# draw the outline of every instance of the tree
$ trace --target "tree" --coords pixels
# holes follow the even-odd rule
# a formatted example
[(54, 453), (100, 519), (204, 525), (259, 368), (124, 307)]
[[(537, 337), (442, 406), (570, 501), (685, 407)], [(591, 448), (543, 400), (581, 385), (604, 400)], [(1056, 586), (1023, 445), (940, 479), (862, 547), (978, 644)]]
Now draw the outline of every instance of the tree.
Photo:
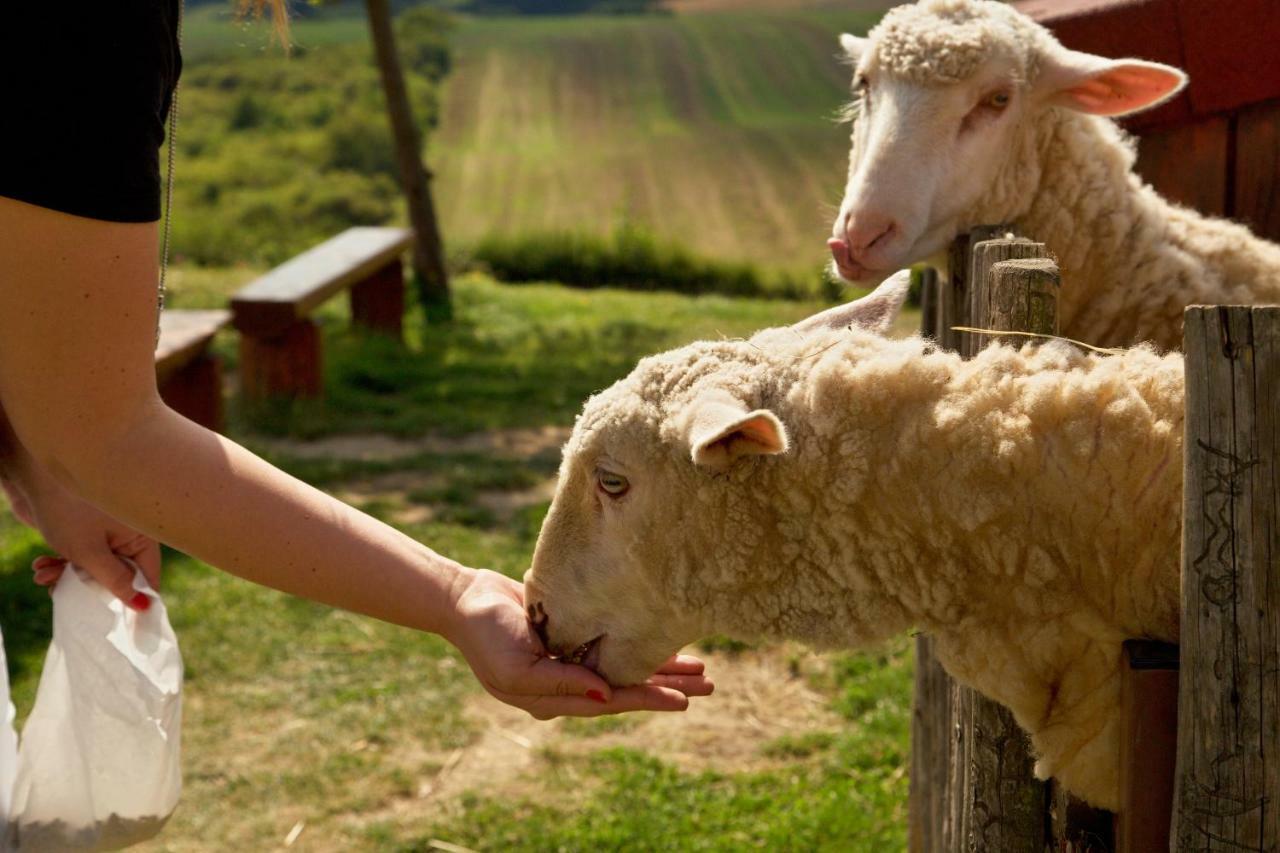
[(429, 186), (430, 176), (421, 159), (421, 139), (413, 119), (394, 33), (388, 0), (365, 0), (366, 8), (378, 66), (385, 94), (402, 188), (406, 198), (410, 223), (415, 233), (413, 268), (415, 281), (428, 321), (448, 319), (451, 315), (450, 292), (438, 222)]

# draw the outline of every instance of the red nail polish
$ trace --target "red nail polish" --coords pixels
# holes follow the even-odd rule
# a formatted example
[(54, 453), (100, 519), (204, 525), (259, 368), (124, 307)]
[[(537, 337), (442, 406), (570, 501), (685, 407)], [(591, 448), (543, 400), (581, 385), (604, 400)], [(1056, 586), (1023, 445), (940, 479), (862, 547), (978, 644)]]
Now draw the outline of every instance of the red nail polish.
[(589, 698), (600, 703), (606, 703), (607, 699), (601, 691), (593, 689), (587, 691), (585, 695)]
[(147, 611), (150, 605), (150, 597), (143, 592), (139, 592), (127, 602), (128, 606), (137, 611), (142, 612)]

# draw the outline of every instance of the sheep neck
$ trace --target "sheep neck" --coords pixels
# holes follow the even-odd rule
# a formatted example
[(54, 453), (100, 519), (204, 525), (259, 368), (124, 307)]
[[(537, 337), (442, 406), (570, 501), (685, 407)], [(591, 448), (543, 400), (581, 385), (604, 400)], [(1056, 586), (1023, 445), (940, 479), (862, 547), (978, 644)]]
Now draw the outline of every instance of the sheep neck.
[(1034, 156), (1014, 167), (1032, 175), (1027, 162), (1039, 164), (1039, 185), (1027, 194), (1030, 204), (1010, 218), (1022, 234), (1045, 241), (1060, 263), (1063, 279), (1059, 310), (1063, 335), (1102, 346), (1125, 346), (1147, 340), (1169, 350), (1181, 348), (1183, 308), (1194, 303), (1273, 301), (1280, 298), (1280, 286), (1257, 272), (1280, 267), (1280, 247), (1259, 238), (1240, 225), (1206, 217), (1165, 200), (1134, 171), (1135, 144), (1112, 121), (1053, 108), (1034, 127)]
[(1138, 313), (1128, 304), (1130, 295), (1114, 283), (1133, 280), (1138, 269), (1148, 261), (1146, 247), (1156, 241), (1162, 229), (1158, 219), (1169, 207), (1149, 190), (1132, 170), (1135, 157), (1132, 143), (1112, 122), (1062, 109), (1051, 109), (1038, 125), (1037, 154), (1042, 170), (1039, 187), (1027, 212), (1014, 223), (1020, 232), (1032, 238), (1045, 240), (1060, 264), (1064, 283), (1058, 310), (1064, 334), (1101, 345), (1126, 345), (1136, 340)]

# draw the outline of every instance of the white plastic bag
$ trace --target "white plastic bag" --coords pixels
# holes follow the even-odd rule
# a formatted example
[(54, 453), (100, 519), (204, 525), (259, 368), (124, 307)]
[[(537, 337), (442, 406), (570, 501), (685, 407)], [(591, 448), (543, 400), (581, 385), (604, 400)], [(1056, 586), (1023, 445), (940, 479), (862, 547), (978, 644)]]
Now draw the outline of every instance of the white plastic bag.
[(18, 742), (14, 727), (15, 711), (11, 701), (8, 680), (7, 661), (3, 646), (3, 634), (0, 632), (0, 850), (4, 849), (12, 791), (17, 769)]
[[(32, 851), (117, 849), (157, 835), (177, 803), (181, 786), (179, 737), (181, 717), (182, 660), (164, 605), (138, 571), (133, 586), (152, 600), (146, 612), (135, 612), (77, 568), (68, 565), (53, 593), (53, 637), (38, 687), (35, 705), (20, 738), (8, 822), (7, 844), (0, 840), (0, 850)], [(7, 679), (0, 701), (8, 698)]]

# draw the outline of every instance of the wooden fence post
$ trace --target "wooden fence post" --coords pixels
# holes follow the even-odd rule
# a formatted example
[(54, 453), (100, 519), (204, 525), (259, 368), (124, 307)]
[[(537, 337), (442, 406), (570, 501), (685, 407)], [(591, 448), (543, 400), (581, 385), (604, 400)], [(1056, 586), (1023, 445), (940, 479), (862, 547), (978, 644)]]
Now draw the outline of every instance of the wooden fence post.
[[(917, 637), (909, 848), (915, 853), (954, 853), (971, 850), (1041, 852), (1046, 842), (1046, 786), (1034, 777), (1028, 739), (1006, 709), (950, 679), (933, 656), (931, 638)], [(941, 347), (975, 352), (986, 340), (954, 331), (954, 326), (974, 326), (973, 315), (980, 312), (986, 329), (1056, 333), (1056, 269), (1048, 262), (1004, 264), (991, 276), (992, 267), (1009, 258), (1044, 257), (1043, 245), (1011, 239), (990, 240), (1006, 230), (998, 226), (978, 229), (957, 239), (951, 250), (951, 274), (947, 283), (938, 285), (936, 326), (922, 328), (922, 334), (935, 337)]]
[[(966, 765), (953, 771), (950, 810), (951, 817), (946, 850), (1041, 851), (1045, 846), (1046, 786), (1034, 777), (1029, 741), (1008, 710), (967, 687), (955, 686), (951, 711), (957, 744), (953, 757)], [(1053, 334), (1056, 330), (1057, 268), (1046, 259), (1043, 245), (1015, 239), (978, 240), (973, 236), (967, 307), (970, 318), (966, 325), (1004, 331), (1022, 331)], [(990, 337), (969, 332), (961, 339), (962, 353), (972, 357)], [(1010, 258), (1035, 258), (1038, 254), (1041, 260), (1006, 260)]]
[(1185, 311), (1186, 404), (1182, 570), (1182, 610), (1176, 782), (1173, 825), (1174, 850), (1275, 850), (1280, 848), (1280, 307), (1192, 306)]

